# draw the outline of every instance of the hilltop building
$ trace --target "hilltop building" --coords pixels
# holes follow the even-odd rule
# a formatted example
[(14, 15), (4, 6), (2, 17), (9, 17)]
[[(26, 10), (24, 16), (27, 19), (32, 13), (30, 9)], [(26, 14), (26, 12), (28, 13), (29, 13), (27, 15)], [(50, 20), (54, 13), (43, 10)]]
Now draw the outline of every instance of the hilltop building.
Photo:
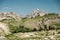
[(38, 8), (34, 10), (32, 14), (33, 14), (33, 17), (38, 16), (44, 16), (45, 14), (45, 12), (44, 11), (40, 11)]
[(44, 16), (46, 13), (44, 11), (40, 11), (38, 8), (34, 10), (33, 11), (31, 15), (26, 15), (25, 19), (26, 18), (30, 18), (38, 16)]

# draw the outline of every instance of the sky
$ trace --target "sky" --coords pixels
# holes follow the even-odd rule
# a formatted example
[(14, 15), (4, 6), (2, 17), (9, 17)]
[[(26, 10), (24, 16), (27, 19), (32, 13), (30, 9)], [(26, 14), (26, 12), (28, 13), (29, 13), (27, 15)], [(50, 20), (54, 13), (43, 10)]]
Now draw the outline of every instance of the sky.
[(23, 14), (21, 15), (30, 14), (34, 9), (38, 8), (43, 11), (48, 12), (60, 13), (60, 0), (0, 0), (0, 12), (16, 12), (18, 14)]

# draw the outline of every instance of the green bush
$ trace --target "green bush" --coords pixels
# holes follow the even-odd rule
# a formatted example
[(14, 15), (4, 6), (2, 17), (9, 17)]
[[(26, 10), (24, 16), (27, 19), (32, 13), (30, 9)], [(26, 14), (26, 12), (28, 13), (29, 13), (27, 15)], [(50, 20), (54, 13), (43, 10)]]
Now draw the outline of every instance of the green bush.
[(20, 26), (19, 28), (19, 32), (31, 32), (32, 30), (28, 28), (23, 27), (25, 26)]
[(18, 27), (11, 25), (9, 25), (10, 32), (14, 33), (18, 32)]
[(9, 25), (10, 31), (10, 32), (14, 33), (23, 32), (31, 32), (32, 30), (28, 28), (26, 28), (23, 26), (15, 27), (17, 26)]

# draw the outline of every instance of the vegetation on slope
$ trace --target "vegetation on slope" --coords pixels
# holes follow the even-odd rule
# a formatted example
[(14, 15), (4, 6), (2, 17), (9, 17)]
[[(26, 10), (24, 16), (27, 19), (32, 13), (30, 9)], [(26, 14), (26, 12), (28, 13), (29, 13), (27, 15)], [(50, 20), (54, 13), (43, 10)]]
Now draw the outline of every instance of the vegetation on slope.
[[(10, 32), (14, 33), (23, 32), (28, 32), (35, 31), (39, 31), (47, 29), (48, 28), (46, 28), (48, 24), (47, 23), (46, 27), (44, 23), (45, 19), (53, 18), (58, 16), (58, 14), (51, 13), (53, 14), (47, 14), (44, 16), (37, 16), (33, 18), (24, 18), (26, 19), (22, 18), (18, 18), (14, 19), (13, 18), (8, 20), (6, 19), (0, 21), (1, 22), (8, 24), (10, 31)], [(54, 24), (55, 26), (60, 28), (60, 27), (59, 23), (60, 25), (60, 21), (58, 24)], [(49, 27), (53, 27), (51, 26), (53, 25), (49, 26)]]
[[(13, 19), (13, 18), (8, 20), (6, 19), (0, 21), (1, 22), (8, 24), (8, 27), (9, 27), (10, 31), (12, 34), (10, 34), (5, 36), (7, 39), (6, 40), (24, 40), (26, 39), (29, 40), (32, 39), (33, 40), (33, 39), (36, 39), (37, 40), (37, 39), (41, 39), (41, 40), (44, 39), (47, 35), (52, 35), (48, 33), (51, 33), (51, 31), (49, 32), (48, 30), (52, 30), (53, 28), (54, 32), (52, 33), (54, 35), (55, 33), (54, 32), (55, 32), (55, 29), (54, 29), (56, 27), (56, 28), (60, 28), (60, 19), (59, 18), (57, 18), (58, 17), (58, 14), (46, 14), (45, 16), (37, 16), (35, 18), (25, 18), (24, 20), (23, 18), (17, 18), (17, 19)], [(24, 33), (24, 32), (27, 32), (26, 34), (29, 36), (32, 36), (28, 38), (28, 37), (27, 38), (24, 38), (25, 35), (23, 36), (23, 34), (22, 35), (20, 33)], [(33, 32), (33, 34), (31, 35), (28, 32), (30, 32), (30, 33)], [(59, 20), (56, 21), (55, 23), (56, 18), (59, 19)], [(23, 38), (20, 38), (20, 35), (23, 36)], [(54, 20), (54, 21), (51, 21), (51, 20)], [(36, 31), (35, 34), (34, 31)], [(49, 20), (49, 22), (47, 22)], [(45, 24), (47, 22), (47, 24)], [(47, 25), (49, 25), (48, 27)], [(43, 30), (45, 30), (44, 32)], [(20, 19), (21, 19), (21, 20)], [(45, 23), (44, 23), (45, 22)], [(19, 33), (19, 34), (18, 33)], [(35, 37), (36, 36), (36, 37)], [(48, 37), (49, 38), (49, 37)], [(53, 39), (52, 40), (53, 40)]]
[[(52, 25), (50, 25), (48, 26), (49, 28), (47, 28), (47, 25), (50, 23), (47, 24), (46, 27), (44, 23), (45, 19), (51, 20), (50, 19), (50, 17), (52, 21), (52, 17), (53, 18), (57, 17), (58, 15), (59, 14), (55, 14), (51, 13), (53, 14), (47, 14), (44, 16), (38, 16), (34, 18), (29, 18), (23, 19), (23, 18), (20, 20), (17, 19), (17, 22), (15, 19), (7, 20), (2, 21), (6, 23), (6, 21), (9, 26), (10, 30), (12, 33), (23, 32), (27, 32), (36, 31), (48, 29), (50, 28), (53, 29), (52, 28), (54, 29), (53, 25), (55, 25), (57, 28), (60, 28), (60, 24), (59, 26), (60, 23), (60, 22), (58, 20), (57, 22), (59, 22), (58, 24), (56, 23), (56, 24), (52, 24), (52, 22), (50, 21)], [(54, 19), (54, 20), (55, 20), (56, 19)]]

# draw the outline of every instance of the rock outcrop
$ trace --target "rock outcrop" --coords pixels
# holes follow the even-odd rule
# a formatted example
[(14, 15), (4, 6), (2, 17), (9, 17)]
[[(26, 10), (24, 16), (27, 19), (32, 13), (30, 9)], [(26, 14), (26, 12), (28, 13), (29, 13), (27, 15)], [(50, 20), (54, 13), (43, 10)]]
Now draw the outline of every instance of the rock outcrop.
[(33, 17), (38, 16), (44, 16), (46, 13), (44, 11), (40, 11), (37, 7), (36, 11), (35, 9), (32, 14), (33, 14)]
[(17, 16), (15, 12), (0, 12), (0, 31), (1, 35), (4, 34), (5, 35), (6, 34), (7, 35), (11, 33), (10, 30), (9, 25), (16, 26), (14, 25), (19, 26), (20, 25), (21, 19), (19, 16)]
[[(38, 29), (43, 28), (41, 29), (45, 29), (45, 24), (48, 30), (50, 26), (51, 27), (56, 28), (55, 23), (56, 23), (60, 22), (60, 16), (56, 15), (58, 16), (55, 16), (54, 18), (54, 15), (52, 15), (53, 17), (49, 17), (44, 18), (40, 19), (42, 18), (37, 19), (33, 19), (33, 18), (24, 22), (24, 27), (30, 28), (34, 29), (34, 28), (38, 30)], [(45, 16), (44, 15), (44, 17), (45, 17)]]
[(18, 17), (15, 12), (0, 12), (0, 20), (9, 19), (13, 19), (11, 18), (15, 19), (18, 18)]
[(7, 35), (11, 33), (7, 24), (3, 23), (0, 22), (0, 35)]

